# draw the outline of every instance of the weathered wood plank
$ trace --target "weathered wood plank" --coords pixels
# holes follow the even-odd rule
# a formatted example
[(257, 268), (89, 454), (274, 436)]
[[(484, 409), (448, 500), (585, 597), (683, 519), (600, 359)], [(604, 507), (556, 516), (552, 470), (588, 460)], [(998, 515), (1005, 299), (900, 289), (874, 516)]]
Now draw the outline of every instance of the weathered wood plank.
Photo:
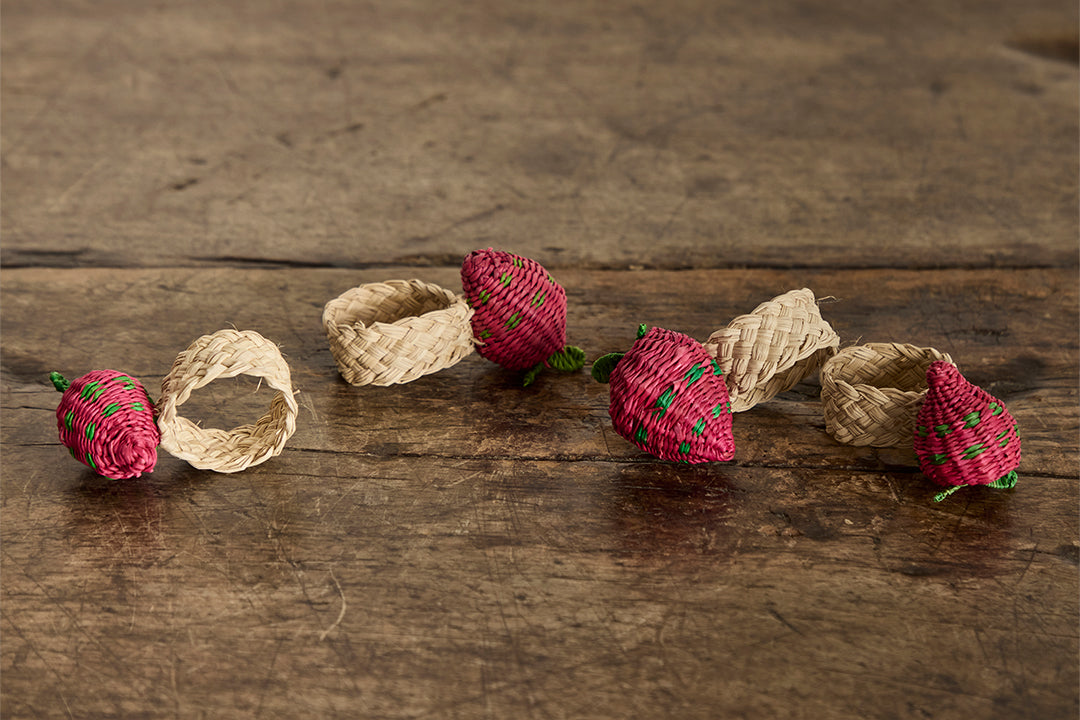
[(358, 5), (348, 0), (190, 3), (164, 7), (128, 0), (83, 5), (6, 0), (2, 33), (4, 99), (0, 127), (5, 265), (196, 265), (240, 261), (333, 265), (446, 264), (462, 246), (509, 242), (552, 267), (911, 266), (1075, 266), (1078, 186), (1077, 6), (1070, 2), (877, 2), (822, 0), (758, 4), (688, 1), (655, 6), (618, 2), (534, 6), (489, 2), (461, 6), (419, 1)]
[(1070, 480), (1036, 484), (982, 501), (934, 506), (909, 496), (889, 477), (724, 466), (435, 458), (378, 458), (356, 453), (295, 451), (242, 475), (226, 478), (171, 464), (145, 481), (120, 484), (73, 476), (48, 448), (35, 448), (4, 474), (4, 717), (199, 716), (200, 712), (286, 717), (300, 709), (324, 717), (633, 717), (646, 707), (653, 717), (968, 717), (1066, 718), (1076, 713), (1076, 546), (1061, 541), (1075, 535), (1076, 484)]
[[(531, 390), (478, 356), (404, 387), (355, 389), (338, 378), (318, 321), (323, 302), (356, 283), (413, 275), (395, 270), (7, 270), (2, 283), (2, 572), (1, 714), (8, 717), (76, 716), (200, 717), (200, 713), (292, 718), (300, 711), (326, 717), (632, 717), (646, 707), (655, 717), (1076, 717), (1078, 664), (1077, 287), (1071, 270), (558, 272), (569, 292), (571, 338), (596, 353), (626, 346), (641, 320), (701, 337), (775, 293), (804, 284), (841, 300), (823, 308), (844, 340), (903, 340), (947, 349), (971, 377), (1003, 397), (1020, 422), (1026, 448), (1021, 483), (1013, 492), (970, 492), (936, 505), (909, 451), (868, 451), (838, 446), (824, 434), (813, 381), (736, 418), (737, 460), (694, 467), (651, 460), (610, 432), (605, 389), (582, 376), (545, 376)], [(292, 365), (303, 406), (298, 433), (280, 458), (235, 476), (204, 473), (165, 455), (154, 474), (134, 482), (105, 482), (72, 461), (56, 444), (46, 371), (120, 366), (154, 385), (189, 339), (232, 322), (280, 341)], [(234, 423), (260, 412), (266, 395), (216, 382), (201, 392), (206, 417)], [(455, 268), (432, 268), (421, 277), (454, 288)]]

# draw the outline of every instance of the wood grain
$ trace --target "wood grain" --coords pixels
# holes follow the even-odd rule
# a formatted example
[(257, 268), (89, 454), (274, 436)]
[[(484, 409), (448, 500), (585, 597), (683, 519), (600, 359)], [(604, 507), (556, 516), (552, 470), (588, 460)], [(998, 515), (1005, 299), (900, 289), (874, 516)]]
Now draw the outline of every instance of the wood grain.
[[(767, 296), (801, 283), (840, 299), (822, 309), (844, 339), (899, 339), (939, 346), (1007, 402), (1020, 423), (1025, 444), (1021, 484), (1012, 492), (973, 491), (936, 505), (910, 451), (841, 447), (824, 434), (815, 380), (736, 418), (736, 462), (691, 467), (652, 460), (611, 432), (604, 387), (579, 375), (547, 375), (527, 391), (508, 373), (474, 355), (452, 368), (401, 387), (356, 389), (339, 379), (318, 321), (320, 305), (352, 283), (409, 276), (409, 267), (394, 275), (333, 270), (8, 270), (3, 287), (4, 335), (4, 716), (137, 714), (199, 717), (200, 710), (284, 718), (300, 707), (324, 717), (630, 717), (647, 707), (660, 717), (1066, 717), (1075, 711), (1077, 568), (1076, 290), (1072, 271), (813, 271), (560, 272), (570, 298), (570, 336), (598, 352), (626, 345), (640, 319), (702, 337)], [(293, 367), (302, 407), (299, 429), (282, 457), (234, 477), (201, 472), (165, 455), (153, 476), (131, 483), (104, 482), (73, 461), (56, 444), (47, 370), (119, 365), (153, 385), (188, 339), (229, 320), (279, 341)], [(219, 381), (203, 389), (205, 417), (235, 423), (257, 415), (269, 395)], [(454, 288), (454, 269), (430, 269), (422, 278)]]
[[(484, 718), (1075, 719), (1080, 711), (1080, 378), (1078, 6), (1058, 0), (1014, 2), (804, 0), (545, 3), (311, 0), (185, 2), (0, 0), (0, 226), (0, 715), (6, 720), (50, 718)], [(416, 277), (457, 291), (463, 255), (493, 245), (541, 260), (568, 291), (570, 340), (593, 357), (629, 347), (641, 322), (700, 338), (786, 289), (812, 287), (843, 343), (902, 341), (950, 352), (967, 377), (1006, 402), (1024, 439), (1020, 482), (1013, 491), (965, 490), (938, 504), (911, 450), (843, 447), (825, 433), (816, 377), (734, 419), (735, 461), (694, 466), (655, 461), (611, 431), (607, 389), (585, 374), (545, 374), (531, 387), (478, 356), (404, 386), (352, 388), (339, 377), (319, 322), (324, 303), (360, 283)], [(299, 428), (280, 457), (232, 477), (201, 471), (163, 453), (153, 474), (132, 482), (107, 482), (72, 460), (57, 442), (50, 370), (73, 377), (104, 367), (138, 376), (154, 395), (175, 357), (195, 337), (227, 327), (256, 330), (282, 346), (299, 392)], [(231, 427), (263, 414), (270, 392), (243, 379), (210, 383), (181, 408), (207, 425)]]
[(128, 0), (96, 3), (93, 11), (66, 3), (46, 12), (38, 0), (5, 0), (2, 120), (4, 261), (7, 266), (198, 265), (241, 261), (355, 267), (388, 264), (447, 265), (462, 246), (510, 245), (552, 267), (833, 267), (1075, 265), (1078, 174), (1077, 7), (1061, 0), (1029, 2), (875, 2), (872, 9), (855, 0), (765, 3), (679, 1), (655, 7), (627, 1), (533, 6), (492, 2), (447, 5), (418, 1), (358, 5), (348, 0), (190, 3), (175, 7)]

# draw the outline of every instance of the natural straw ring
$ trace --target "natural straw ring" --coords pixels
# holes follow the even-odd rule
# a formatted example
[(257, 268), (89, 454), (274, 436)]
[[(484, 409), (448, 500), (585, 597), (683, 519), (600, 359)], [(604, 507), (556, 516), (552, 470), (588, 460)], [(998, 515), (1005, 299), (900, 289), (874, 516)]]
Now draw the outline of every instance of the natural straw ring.
[(366, 284), (349, 290), (326, 304), (322, 320), (334, 358), (343, 377), (351, 384), (384, 386), (411, 381), (455, 364), (473, 350), (472, 332), (470, 322), (473, 312), (464, 299), (439, 286), (413, 279)]
[(917, 413), (927, 390), (926, 371), (933, 362), (940, 360), (952, 363), (950, 356), (935, 349), (897, 343), (871, 343), (845, 348), (825, 362), (821, 370), (822, 400), (827, 431), (839, 442), (858, 446), (891, 447), (911, 444)]
[(725, 374), (732, 412), (744, 411), (791, 388), (817, 370), (839, 347), (839, 336), (821, 316), (813, 292), (808, 288), (790, 291), (758, 306), (752, 313), (739, 316), (726, 327), (713, 333), (704, 344), (707, 351), (714, 357)]
[[(278, 455), (294, 431), (298, 408), (293, 393), (289, 368), (277, 347), (256, 332), (226, 329), (198, 338), (184, 351), (178, 355), (170, 372), (162, 382), (162, 395), (159, 401), (157, 422), (161, 435), (161, 446), (175, 456), (185, 460), (195, 467), (225, 473), (237, 472)], [(177, 413), (178, 407), (188, 400), (192, 392), (217, 379), (234, 377), (242, 374), (262, 378), (271, 387), (279, 391), (272, 401), (269, 412), (252, 425), (243, 425), (228, 431), (201, 428)]]

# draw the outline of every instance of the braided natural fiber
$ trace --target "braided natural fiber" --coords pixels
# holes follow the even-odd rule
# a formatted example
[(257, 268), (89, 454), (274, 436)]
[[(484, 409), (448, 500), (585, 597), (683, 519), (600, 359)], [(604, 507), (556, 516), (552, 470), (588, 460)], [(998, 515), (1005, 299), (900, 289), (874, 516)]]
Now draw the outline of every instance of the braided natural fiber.
[(822, 400), (827, 431), (839, 442), (860, 446), (886, 447), (905, 446), (911, 443), (916, 414), (927, 389), (926, 372), (932, 361), (943, 360), (952, 364), (951, 357), (934, 349), (896, 343), (871, 343), (845, 348), (825, 362), (821, 370)]
[(638, 340), (610, 371), (610, 398), (609, 411), (615, 430), (633, 444), (658, 458), (693, 463), (731, 460), (734, 454), (731, 414), (727, 390), (717, 363), (697, 341), (683, 334), (655, 327), (646, 332), (642, 325)]
[(386, 282), (366, 284), (352, 289), (326, 304), (323, 315), (323, 325), (328, 337), (332, 353), (345, 380), (354, 385), (372, 384), (382, 386), (406, 382), (453, 365), (473, 350), (472, 333), (470, 322), (473, 312), (463, 298), (441, 287), (418, 280), (391, 280)]
[(737, 317), (728, 326), (713, 333), (703, 345), (716, 360), (724, 371), (733, 413), (744, 411), (789, 389), (818, 369), (826, 359), (835, 353), (839, 343), (839, 336), (821, 316), (813, 292), (805, 288), (790, 291), (758, 306), (752, 313)]
[(938, 360), (931, 364), (926, 374), (928, 389), (925, 399), (918, 413), (914, 436), (914, 445), (923, 473), (934, 482), (950, 489), (935, 496), (936, 501), (942, 499), (959, 487), (971, 485), (986, 485), (996, 488), (1011, 488), (1016, 484), (1021, 455), (1021, 445), (1016, 422), (1000, 400), (966, 380), (953, 365)]
[[(279, 454), (294, 431), (298, 409), (293, 393), (289, 368), (277, 347), (256, 332), (226, 329), (198, 338), (184, 351), (178, 355), (170, 372), (162, 382), (162, 395), (159, 401), (157, 422), (161, 435), (161, 446), (173, 455), (187, 461), (196, 468), (228, 473), (240, 471), (263, 462)], [(242, 374), (262, 378), (271, 387), (279, 391), (272, 400), (269, 412), (252, 425), (243, 425), (228, 431), (201, 428), (177, 413), (177, 409), (189, 398), (191, 393), (217, 379), (234, 377)]]
[(152, 404), (143, 386), (131, 376), (114, 370), (98, 370), (86, 374), (69, 384), (59, 373), (51, 373), (55, 388), (63, 392), (56, 414), (60, 439), (74, 458), (94, 469), (100, 475), (113, 479), (139, 478), (143, 472), (151, 472), (155, 466), (160, 435), (154, 421)]

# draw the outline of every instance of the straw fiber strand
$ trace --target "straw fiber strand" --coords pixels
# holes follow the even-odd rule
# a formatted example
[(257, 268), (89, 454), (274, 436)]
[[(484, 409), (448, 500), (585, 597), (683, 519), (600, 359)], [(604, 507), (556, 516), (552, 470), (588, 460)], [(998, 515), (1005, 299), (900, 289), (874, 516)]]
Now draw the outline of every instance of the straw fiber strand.
[[(157, 420), (163, 448), (197, 468), (227, 473), (237, 472), (261, 463), (279, 454), (294, 431), (298, 409), (292, 388), (290, 370), (277, 347), (256, 332), (226, 329), (197, 339), (177, 357), (170, 372), (163, 380)], [(271, 387), (279, 391), (273, 399), (268, 412), (253, 424), (240, 426), (228, 431), (212, 428), (201, 428), (178, 414), (178, 408), (189, 399), (191, 393), (217, 379), (234, 377), (242, 374), (262, 378)]]
[(1006, 481), (1010, 487), (1015, 483), (1015, 477), (1010, 477), (1020, 464), (1021, 448), (1016, 422), (1000, 400), (966, 380), (953, 365), (939, 361), (931, 364), (926, 374), (928, 388), (924, 402), (918, 414), (914, 437), (914, 445), (923, 473), (938, 485), (945, 486), (985, 485)]
[(825, 362), (821, 370), (822, 399), (826, 429), (838, 442), (861, 446), (886, 447), (910, 445), (919, 406), (927, 390), (926, 372), (931, 363), (940, 360), (952, 364), (951, 356), (933, 349), (898, 343), (870, 343), (845, 348)]
[(610, 416), (617, 432), (632, 443), (658, 458), (693, 463), (731, 460), (734, 454), (732, 422), (727, 390), (720, 371), (715, 362), (697, 341), (685, 335), (660, 328), (652, 328), (620, 359), (610, 373)]
[(751, 313), (737, 317), (728, 326), (713, 333), (703, 345), (724, 372), (733, 412), (744, 411), (791, 388), (817, 370), (839, 347), (839, 336), (822, 317), (812, 291), (804, 288), (790, 291), (758, 306)]
[(333, 356), (344, 379), (351, 384), (384, 386), (408, 382), (453, 365), (474, 350), (470, 322), (473, 312), (463, 298), (439, 286), (413, 279), (366, 284), (350, 290), (325, 305), (323, 323)]

